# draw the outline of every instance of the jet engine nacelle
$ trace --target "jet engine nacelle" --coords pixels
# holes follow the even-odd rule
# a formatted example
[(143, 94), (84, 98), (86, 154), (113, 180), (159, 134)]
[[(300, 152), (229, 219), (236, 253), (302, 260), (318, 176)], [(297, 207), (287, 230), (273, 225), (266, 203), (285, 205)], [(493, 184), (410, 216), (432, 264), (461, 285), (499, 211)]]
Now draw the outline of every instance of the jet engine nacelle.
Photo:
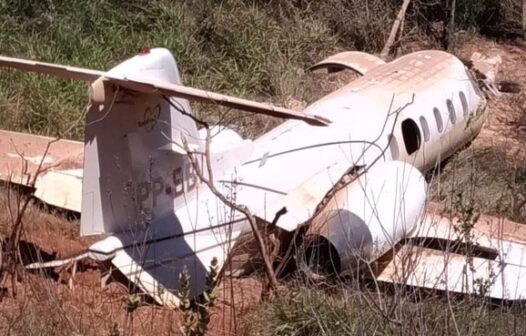
[(336, 192), (319, 214), (314, 217), (305, 237), (300, 264), (300, 268), (312, 275), (321, 273), (326, 274), (336, 273), (344, 275), (355, 269), (360, 264), (371, 262), (390, 249), (414, 229), (421, 217), (425, 205), (427, 185), (423, 176), (414, 166), (400, 161), (392, 161), (376, 164), (344, 188)]

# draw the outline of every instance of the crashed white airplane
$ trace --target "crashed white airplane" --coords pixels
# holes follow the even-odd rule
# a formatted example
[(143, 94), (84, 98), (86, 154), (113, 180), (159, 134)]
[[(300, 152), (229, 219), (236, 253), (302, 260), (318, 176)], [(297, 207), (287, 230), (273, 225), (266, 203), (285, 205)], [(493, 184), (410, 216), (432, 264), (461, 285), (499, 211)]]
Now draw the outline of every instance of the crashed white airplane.
[[(83, 143), (3, 131), (0, 135), (0, 179), (28, 185), (41, 164), (43, 170), (36, 178), (35, 197), (55, 206), (81, 212), (81, 235), (107, 234), (107, 238), (91, 246), (87, 252), (70, 260), (88, 257), (101, 261), (109, 261), (133, 283), (161, 304), (177, 305), (178, 274), (186, 265), (192, 278), (192, 296), (204, 291), (206, 268), (215, 256), (223, 267), (237, 238), (249, 228), (245, 217), (226, 206), (194, 174), (188, 153), (204, 153), (205, 147), (204, 132), (198, 130), (187, 100), (193, 100), (291, 119), (253, 141), (245, 140), (230, 129), (214, 129), (210, 152), (215, 185), (237, 203), (245, 205), (261, 221), (290, 232), (301, 229), (305, 250), (302, 267), (314, 274), (328, 263), (341, 275), (352, 273), (359, 260), (369, 263), (382, 259), (382, 267), (377, 267), (375, 275), (377, 281), (462, 293), (477, 293), (479, 279), (490, 281), (484, 293), (490, 298), (516, 300), (526, 298), (525, 229), (515, 224), (500, 226), (479, 221), (472, 230), (472, 272), (466, 272), (467, 258), (460, 252), (416, 244), (423, 239), (462, 244), (461, 231), (451, 222), (426, 214), (427, 186), (423, 174), (473, 139), (487, 118), (486, 99), (477, 82), (459, 59), (442, 51), (415, 52), (387, 63), (372, 55), (359, 52), (339, 53), (315, 65), (313, 71), (353, 70), (362, 76), (312, 104), (303, 113), (182, 86), (176, 64), (170, 51), (152, 48), (106, 72), (0, 57), (0, 66), (92, 82)], [(53, 267), (58, 261), (36, 266)]]

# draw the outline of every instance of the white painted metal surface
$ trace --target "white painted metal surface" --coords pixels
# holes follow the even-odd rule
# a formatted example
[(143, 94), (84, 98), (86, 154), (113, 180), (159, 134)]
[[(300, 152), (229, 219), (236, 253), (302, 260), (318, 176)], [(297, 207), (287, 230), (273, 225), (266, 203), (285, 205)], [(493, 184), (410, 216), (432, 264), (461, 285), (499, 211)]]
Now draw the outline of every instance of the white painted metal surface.
[(69, 169), (74, 169), (81, 168), (83, 163), (82, 156), (83, 143), (79, 142), (42, 136), (0, 130), (0, 180), (28, 186), (33, 182), (38, 171), (40, 177), (43, 177), (47, 172)]
[[(290, 231), (321, 216), (325, 207), (334, 210), (343, 207), (359, 217), (379, 244), (369, 255), (371, 260), (406, 236), (418, 220), (425, 196), (425, 184), (416, 169), (424, 172), (468, 142), (477, 134), (486, 118), (486, 101), (460, 61), (452, 55), (437, 51), (426, 51), (409, 54), (387, 64), (355, 53), (334, 56), (319, 66), (337, 65), (357, 69), (363, 76), (316, 102), (300, 113), (193, 89), (182, 87), (176, 64), (169, 52), (159, 48), (131, 59), (103, 74), (104, 79), (94, 82), (91, 105), (87, 116), (82, 201), (82, 234), (108, 233), (110, 237), (92, 246), (88, 254), (99, 259), (107, 258), (133, 282), (162, 304), (176, 305), (177, 276), (185, 265), (191, 273), (194, 295), (204, 289), (204, 272), (212, 257), (218, 257), (221, 266), (236, 239), (246, 225), (242, 217), (224, 205), (202, 184), (197, 181), (188, 158), (188, 150), (197, 153), (203, 150), (203, 139), (190, 115), (191, 111), (184, 97), (319, 124), (332, 121), (328, 127), (317, 127), (295, 120), (288, 121), (252, 142), (241, 139), (227, 130), (211, 146), (215, 182), (221, 190), (238, 203), (246, 205), (259, 218)], [(0, 64), (54, 75), (93, 80), (99, 73), (51, 65), (0, 58)], [(372, 171), (345, 187), (350, 174), (367, 170)], [(429, 286), (417, 273), (414, 283)], [(510, 242), (513, 256), (523, 253)], [(122, 90), (111, 90), (107, 83), (116, 83)], [(508, 260), (522, 266), (522, 261), (514, 257)], [(163, 99), (163, 95), (179, 97), (170, 101)], [(520, 271), (510, 266), (510, 275)], [(399, 188), (407, 178), (407, 189)], [(385, 281), (399, 281), (386, 275)], [(495, 295), (505, 293), (495, 288)], [(514, 298), (518, 291), (505, 298)], [(346, 187), (337, 192), (332, 188)]]
[[(257, 215), (270, 222), (281, 208), (286, 207), (289, 212), (281, 216), (277, 225), (290, 231), (310, 219), (318, 205), (336, 182), (352, 167), (369, 165), (387, 160), (396, 159), (408, 162), (423, 171), (428, 170), (473, 138), (479, 131), (487, 116), (485, 99), (478, 95), (462, 63), (452, 55), (437, 51), (423, 51), (404, 56), (383, 66), (373, 69), (365, 75), (307, 107), (306, 112), (322, 116), (333, 121), (331, 126), (316, 128), (294, 121), (284, 123), (256, 140), (252, 157), (238, 171), (238, 197), (245, 200)], [(417, 149), (412, 153), (407, 153), (406, 139), (419, 139)], [(454, 106), (456, 116), (455, 123), (451, 122), (447, 105), (449, 99)], [(404, 121), (413, 122), (415, 132), (403, 132), (402, 125)], [(428, 136), (427, 141), (420, 123), (423, 117), (427, 122)], [(468, 110), (463, 110), (460, 98), (460, 91), (466, 97)], [(435, 117), (435, 108), (441, 117), (443, 127), (439, 130)], [(398, 148), (394, 154), (393, 147)]]
[[(110, 84), (114, 84), (130, 90), (151, 95), (160, 96), (164, 95), (203, 102), (252, 112), (266, 114), (277, 117), (303, 120), (314, 125), (326, 125), (329, 121), (312, 116), (306, 115), (302, 113), (268, 104), (264, 104), (208, 91), (187, 87), (168, 81), (163, 81), (164, 73), (162, 63), (173, 58), (168, 50), (159, 48), (146, 51), (125, 62), (109, 72), (73, 67), (0, 56), (0, 66), (66, 78), (92, 82), (102, 78)], [(156, 69), (161, 78), (145, 76), (143, 65), (149, 62), (143, 62), (142, 58), (150, 58), (154, 56), (162, 57), (165, 59), (156, 65), (157, 69), (148, 68), (149, 72)], [(120, 72), (124, 67), (125, 73)]]
[[(483, 295), (493, 298), (508, 300), (526, 300), (526, 238), (523, 225), (485, 216), (478, 220), (473, 229), (469, 231), (471, 238), (467, 241), (473, 243), (465, 251), (455, 246), (456, 242), (466, 242), (466, 236), (462, 234), (463, 230), (458, 218), (450, 219), (439, 216), (428, 215), (422, 226), (412, 234), (414, 238), (422, 238), (443, 239), (445, 243), (442, 249), (433, 249), (414, 245), (411, 240), (399, 250), (395, 254), (393, 258), (380, 273), (377, 278), (378, 281), (407, 285), (436, 290)], [(483, 251), (495, 251), (495, 255), (491, 254), (477, 253), (478, 248), (483, 248)]]
[(36, 180), (35, 187), (34, 196), (47, 204), (76, 212), (81, 212), (81, 203), (82, 177), (83, 170), (79, 168), (77, 169), (68, 169), (56, 171), (50, 171), (46, 173), (41, 177)]
[(365, 75), (369, 71), (378, 66), (386, 64), (383, 60), (376, 56), (364, 52), (354, 51), (347, 51), (332, 55), (311, 67), (310, 70), (314, 72), (320, 72), (321, 70), (325, 70), (329, 73), (337, 72), (346, 69), (354, 70), (361, 75)]

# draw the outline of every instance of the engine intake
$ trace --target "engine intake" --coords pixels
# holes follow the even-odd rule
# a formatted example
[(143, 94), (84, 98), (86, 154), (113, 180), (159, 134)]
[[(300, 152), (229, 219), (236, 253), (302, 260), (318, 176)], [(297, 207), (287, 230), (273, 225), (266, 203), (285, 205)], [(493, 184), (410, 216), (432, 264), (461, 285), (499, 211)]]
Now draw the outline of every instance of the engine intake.
[(412, 165), (399, 161), (391, 161), (375, 165), (345, 188), (337, 192), (318, 215), (314, 217), (305, 236), (299, 264), (300, 269), (314, 278), (332, 274), (348, 275), (362, 263), (368, 263), (378, 258), (411, 232), (420, 220), (425, 205), (427, 185), (422, 174)]

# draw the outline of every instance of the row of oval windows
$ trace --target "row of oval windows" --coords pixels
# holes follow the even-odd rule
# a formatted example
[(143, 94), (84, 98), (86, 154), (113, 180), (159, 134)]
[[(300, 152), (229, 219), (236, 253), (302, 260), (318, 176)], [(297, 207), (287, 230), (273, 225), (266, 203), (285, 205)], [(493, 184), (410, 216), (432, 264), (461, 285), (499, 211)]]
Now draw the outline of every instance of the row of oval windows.
[[(453, 102), (447, 98), (446, 103), (450, 120), (452, 124), (455, 124), (457, 119), (455, 109)], [(438, 132), (442, 132), (444, 130), (444, 126), (441, 113), (440, 113), (439, 109), (435, 107), (433, 110)], [(420, 122), (425, 141), (427, 142), (429, 140), (430, 136), (429, 126), (424, 116), (420, 116)], [(464, 92), (460, 91), (459, 96), (462, 107), (464, 117), (468, 117), (469, 110), (468, 103)]]
[[(401, 124), (402, 134), (407, 154), (410, 155), (417, 151), (420, 147), (421, 143), (420, 134), (417, 124), (410, 118), (405, 120)], [(420, 123), (425, 143), (430, 139), (430, 132), (428, 123), (424, 116), (419, 116)], [(444, 126), (441, 113), (438, 108), (434, 108), (433, 113), (436, 121), (437, 129), (440, 133), (444, 130)], [(451, 100), (447, 98), (446, 103), (451, 123), (455, 124), (457, 119), (454, 106)], [(465, 94), (460, 90), (459, 95), (464, 117), (467, 117), (469, 113), (469, 106)], [(389, 138), (391, 153), (394, 159), (398, 158), (399, 153), (398, 150), (398, 146), (392, 134)]]

